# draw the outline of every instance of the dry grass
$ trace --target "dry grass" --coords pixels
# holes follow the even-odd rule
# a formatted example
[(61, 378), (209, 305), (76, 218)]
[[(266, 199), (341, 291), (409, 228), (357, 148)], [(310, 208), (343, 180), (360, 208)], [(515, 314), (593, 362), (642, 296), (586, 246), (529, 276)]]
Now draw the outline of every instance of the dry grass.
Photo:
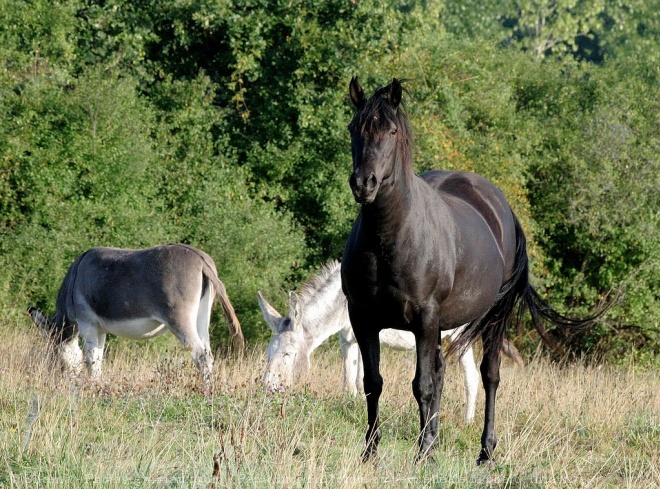
[(384, 426), (378, 465), (359, 463), (365, 427), (365, 401), (342, 394), (340, 357), (336, 349), (317, 353), (306, 387), (281, 395), (266, 394), (259, 383), (265, 364), (261, 350), (250, 353), (243, 360), (216, 361), (214, 396), (205, 396), (199, 391), (197, 374), (187, 353), (171, 342), (157, 348), (124, 343), (114, 346), (106, 360), (103, 383), (71, 382), (51, 372), (43, 353), (43, 339), (20, 326), (0, 329), (4, 342), (0, 349), (0, 486), (14, 487), (274, 487), (566, 487), (660, 487), (660, 385), (658, 373), (616, 368), (560, 368), (540, 359), (523, 369), (505, 365), (498, 397), (498, 432), (497, 465), (492, 468), (475, 468), (474, 461), (478, 455), (483, 397), (480, 391), (476, 423), (465, 427), (462, 421), (464, 399), (461, 374), (455, 362), (450, 363), (442, 406), (442, 430), (434, 464), (413, 465), (418, 420), (410, 386), (414, 365), (413, 355), (388, 351), (383, 355), (383, 373), (386, 382), (381, 404)]

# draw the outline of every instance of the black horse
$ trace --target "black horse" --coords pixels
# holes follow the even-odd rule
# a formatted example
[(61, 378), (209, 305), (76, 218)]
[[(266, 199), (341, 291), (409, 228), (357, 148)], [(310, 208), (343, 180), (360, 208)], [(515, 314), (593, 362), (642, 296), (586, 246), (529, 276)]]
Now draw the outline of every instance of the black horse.
[(417, 363), (412, 388), (419, 407), (420, 427), (418, 460), (427, 457), (437, 441), (439, 403), (444, 379), (445, 361), (439, 348), (440, 332), (469, 323), (456, 348), (458, 352), (481, 336), (485, 353), (480, 367), (485, 393), (485, 418), (478, 464), (491, 460), (496, 444), (494, 425), (496, 391), (499, 383), (500, 351), (507, 327), (519, 306), (528, 306), (537, 329), (544, 335), (540, 319), (545, 318), (561, 326), (580, 327), (593, 319), (577, 320), (562, 316), (542, 301), (529, 282), (525, 236), (517, 219), (500, 190), (483, 177), (463, 171), (431, 171), (418, 175), (414, 174), (412, 163), (412, 134), (401, 103), (403, 91), (400, 80), (378, 89), (368, 101), (356, 77), (350, 81), (350, 97), (357, 110), (348, 128), (351, 135), (353, 171), (349, 182), (354, 198), (362, 206), (346, 245), (342, 261), (342, 286), (348, 300), (350, 320), (364, 361), (364, 388), (367, 395), (368, 424), (364, 461), (374, 455), (381, 436), (378, 415), (378, 403), (383, 381), (379, 371), (379, 330), (386, 327), (414, 332), (416, 340)]

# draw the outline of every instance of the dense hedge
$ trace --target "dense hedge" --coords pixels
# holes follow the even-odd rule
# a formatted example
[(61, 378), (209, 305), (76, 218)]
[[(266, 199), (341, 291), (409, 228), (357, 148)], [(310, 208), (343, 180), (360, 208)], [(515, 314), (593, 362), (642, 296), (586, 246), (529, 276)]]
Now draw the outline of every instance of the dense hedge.
[[(250, 341), (268, 335), (256, 307), (256, 290), (265, 290), (283, 308), (283, 294), (328, 259), (339, 257), (357, 209), (347, 188), (350, 154), (346, 126), (352, 113), (346, 97), (348, 79), (357, 74), (368, 92), (396, 77), (405, 78), (411, 96), (405, 100), (416, 132), (416, 169), (461, 168), (484, 174), (503, 188), (529, 235), (535, 283), (562, 311), (583, 315), (607, 297), (617, 296), (615, 305), (591, 333), (565, 339), (579, 352), (609, 356), (611, 360), (658, 358), (660, 314), (660, 170), (659, 7), (655, 2), (559, 2), (552, 12), (543, 11), (543, 2), (392, 2), (324, 0), (309, 2), (242, 0), (61, 2), (11, 0), (0, 5), (0, 289), (1, 318), (16, 316), (31, 302), (52, 311), (56, 291), (68, 265), (82, 250), (97, 245), (136, 247), (179, 241), (198, 246), (213, 255)], [(532, 347), (535, 340), (522, 324), (518, 329), (518, 345)], [(544, 18), (543, 29), (532, 29), (532, 18)], [(215, 343), (224, 342), (224, 328), (216, 328)]]

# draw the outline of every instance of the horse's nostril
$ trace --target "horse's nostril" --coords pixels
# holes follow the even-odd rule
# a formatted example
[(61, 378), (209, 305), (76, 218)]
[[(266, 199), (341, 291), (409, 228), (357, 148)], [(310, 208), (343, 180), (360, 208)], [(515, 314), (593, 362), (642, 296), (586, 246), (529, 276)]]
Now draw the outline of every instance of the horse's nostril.
[(376, 186), (377, 182), (377, 180), (375, 174), (372, 173), (368, 179), (366, 186), (369, 188), (373, 188)]

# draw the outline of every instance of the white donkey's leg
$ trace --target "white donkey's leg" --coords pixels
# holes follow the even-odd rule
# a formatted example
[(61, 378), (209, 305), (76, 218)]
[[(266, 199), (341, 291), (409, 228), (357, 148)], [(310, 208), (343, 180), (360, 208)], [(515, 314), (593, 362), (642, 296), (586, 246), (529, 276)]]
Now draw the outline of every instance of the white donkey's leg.
[(361, 363), (359, 347), (351, 331), (347, 335), (344, 331), (340, 331), (340, 346), (344, 364), (343, 368), (344, 372), (344, 389), (354, 395), (358, 395), (358, 387), (362, 387)]
[(79, 328), (81, 336), (83, 340), (85, 355), (85, 360), (89, 376), (93, 380), (98, 380), (101, 378), (104, 347), (106, 339), (106, 334), (100, 332), (95, 325), (79, 322)]
[[(466, 400), (465, 420), (467, 424), (473, 421), (475, 410), (476, 400), (479, 382), (479, 373), (474, 360), (473, 348), (470, 345), (459, 359), (459, 364), (463, 372)], [(441, 332), (441, 338), (448, 337), (450, 342), (454, 342), (465, 328), (466, 324), (462, 326), (454, 329)]]
[(465, 388), (466, 402), (465, 421), (468, 423), (472, 422), (475, 412), (475, 407), (479, 381), (479, 374), (474, 359), (473, 349), (471, 345), (458, 360), (463, 371)]

